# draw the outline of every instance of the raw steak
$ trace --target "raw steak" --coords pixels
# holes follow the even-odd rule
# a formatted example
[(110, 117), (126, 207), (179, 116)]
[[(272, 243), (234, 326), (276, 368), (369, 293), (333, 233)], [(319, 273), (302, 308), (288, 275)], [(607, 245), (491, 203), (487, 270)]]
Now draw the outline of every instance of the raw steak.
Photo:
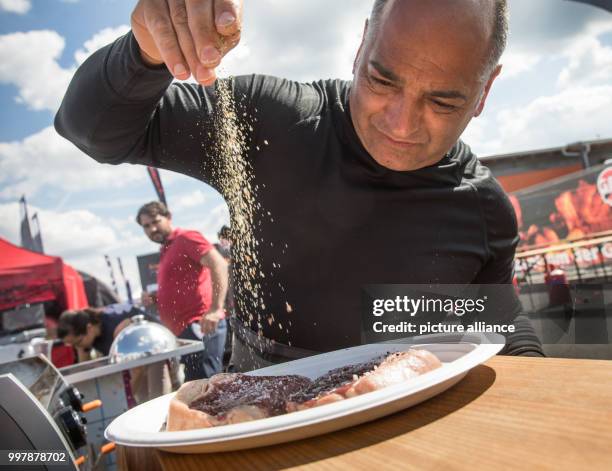
[(442, 366), (438, 358), (427, 350), (412, 349), (404, 352), (393, 353), (383, 358), (364, 363), (346, 366), (332, 370), (320, 377), (310, 386), (292, 395), (287, 404), (287, 411), (292, 412), (335, 402), (400, 383)]
[(275, 376), (251, 376), (243, 374), (224, 373), (216, 375), (209, 379), (188, 382), (179, 389), (170, 404), (166, 430), (172, 431), (215, 426), (243, 422), (282, 414), (286, 412), (285, 403), (290, 395), (307, 387), (313, 382), (309, 379), (298, 375)]

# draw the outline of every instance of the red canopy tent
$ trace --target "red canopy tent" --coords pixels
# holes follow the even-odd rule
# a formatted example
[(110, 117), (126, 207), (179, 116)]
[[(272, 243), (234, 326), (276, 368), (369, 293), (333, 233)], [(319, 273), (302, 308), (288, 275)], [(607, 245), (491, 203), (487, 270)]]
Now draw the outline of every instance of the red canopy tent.
[[(26, 304), (40, 303), (50, 301), (56, 301), (61, 311), (72, 309), (79, 309), (87, 307), (88, 303), (82, 278), (73, 267), (64, 263), (60, 257), (49, 256), (30, 251), (12, 244), (0, 237), (0, 312)], [(56, 366), (60, 367), (75, 362), (72, 348), (65, 346), (55, 346), (52, 351), (52, 361)], [(55, 319), (47, 318), (47, 327), (55, 325)]]
[(71, 266), (64, 263), (60, 257), (49, 256), (30, 251), (12, 244), (0, 237), (0, 311), (10, 309), (26, 303), (35, 303), (54, 300), (58, 302), (62, 309), (80, 309), (88, 306), (86, 295), (81, 277)]

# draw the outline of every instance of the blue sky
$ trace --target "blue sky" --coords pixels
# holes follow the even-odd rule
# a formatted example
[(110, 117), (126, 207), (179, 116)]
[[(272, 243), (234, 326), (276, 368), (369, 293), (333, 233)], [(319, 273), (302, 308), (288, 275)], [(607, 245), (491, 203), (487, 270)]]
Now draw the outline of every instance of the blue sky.
[[(63, 67), (70, 67), (73, 63), (73, 54), (92, 34), (106, 27), (125, 24), (135, 3), (129, 0), (82, 0), (78, 2), (65, 2), (57, 0), (34, 0), (29, 12), (23, 15), (0, 12), (0, 35), (14, 32), (49, 29), (59, 32), (66, 39), (66, 47), (58, 62)], [(27, 108), (15, 102), (15, 90), (3, 85), (0, 89), (0, 121), (3, 125), (0, 129), (0, 141), (21, 139), (47, 125), (54, 114), (50, 111), (28, 112)]]
[[(125, 166), (120, 169), (96, 164), (54, 133), (52, 119), (73, 71), (87, 55), (127, 31), (133, 0), (0, 0), (0, 214), (0, 236), (18, 244), (19, 211), (17, 200), (25, 192), (32, 210), (39, 212), (47, 253), (62, 256), (70, 263), (105, 280), (109, 279), (102, 254), (121, 257), (133, 285), (139, 285), (135, 256), (158, 249), (143, 234), (132, 218), (140, 205), (156, 197), (144, 168)], [(511, 32), (502, 75), (494, 85), (484, 114), (472, 122), (462, 137), (480, 156), (563, 145), (573, 141), (612, 137), (612, 15), (590, 6), (559, 0), (510, 0)], [(350, 78), (351, 65), (372, 0), (247, 0), (243, 41), (222, 66), (221, 75), (260, 72), (306, 81), (331, 77)], [(215, 241), (215, 232), (228, 218), (225, 204), (213, 190), (190, 178), (163, 172), (162, 176), (176, 225), (198, 229)]]

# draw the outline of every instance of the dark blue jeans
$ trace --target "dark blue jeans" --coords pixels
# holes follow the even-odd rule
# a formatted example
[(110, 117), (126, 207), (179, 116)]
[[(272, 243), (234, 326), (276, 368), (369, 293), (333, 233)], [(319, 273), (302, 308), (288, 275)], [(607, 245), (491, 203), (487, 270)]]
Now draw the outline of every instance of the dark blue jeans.
[[(223, 359), (227, 330), (226, 320), (221, 320), (218, 324), (216, 331), (211, 334), (206, 335), (201, 339), (204, 345), (204, 350), (191, 354), (185, 355), (180, 359), (185, 365), (185, 381), (190, 381), (198, 379), (207, 378), (223, 371)], [(200, 340), (193, 331), (190, 323), (179, 336), (179, 338), (194, 340)]]

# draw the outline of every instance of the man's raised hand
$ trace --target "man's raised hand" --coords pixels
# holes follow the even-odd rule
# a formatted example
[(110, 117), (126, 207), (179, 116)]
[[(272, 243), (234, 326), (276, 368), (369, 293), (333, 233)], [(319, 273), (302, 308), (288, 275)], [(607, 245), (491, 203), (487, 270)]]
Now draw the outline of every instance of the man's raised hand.
[(160, 65), (165, 63), (169, 70), (177, 79), (186, 80), (191, 74), (201, 85), (211, 85), (216, 79), (215, 70), (224, 55), (239, 43), (242, 24), (242, 0), (139, 0), (131, 16), (132, 30), (140, 48), (143, 60), (150, 65)]

